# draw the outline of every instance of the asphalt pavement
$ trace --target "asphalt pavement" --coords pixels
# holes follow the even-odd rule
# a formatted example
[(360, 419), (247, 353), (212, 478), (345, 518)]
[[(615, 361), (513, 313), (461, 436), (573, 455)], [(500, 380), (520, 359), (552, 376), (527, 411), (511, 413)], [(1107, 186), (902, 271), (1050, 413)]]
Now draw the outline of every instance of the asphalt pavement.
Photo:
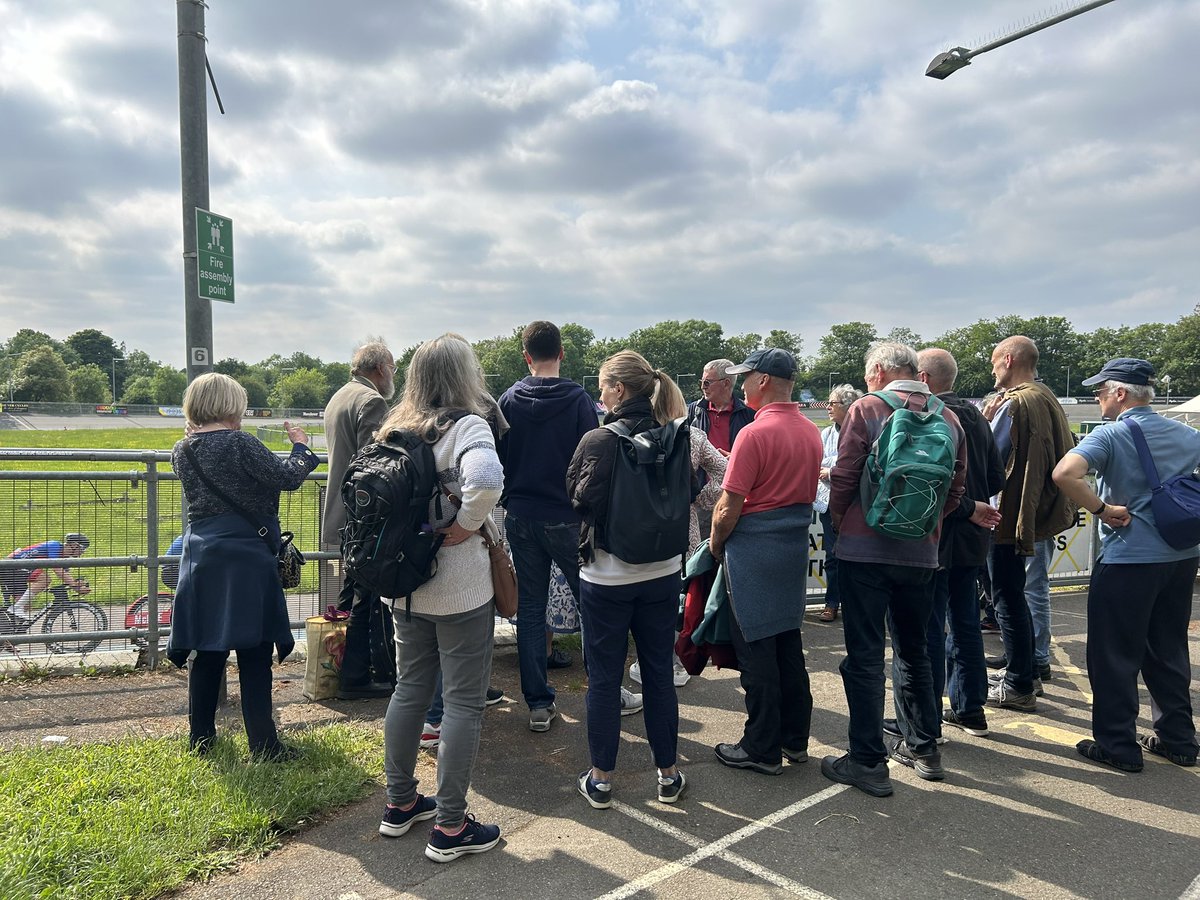
[[(1077, 897), (1200, 898), (1200, 768), (1184, 769), (1147, 755), (1145, 771), (1134, 776), (1090, 763), (1075, 753), (1074, 742), (1090, 735), (1090, 695), (1085, 672), (1085, 602), (1082, 594), (1053, 596), (1053, 676), (1035, 714), (989, 710), (990, 736), (976, 738), (949, 731), (942, 758), (949, 775), (943, 783), (923, 782), (913, 771), (892, 763), (895, 795), (880, 800), (823, 778), (819, 757), (845, 752), (847, 713), (837, 665), (844, 653), (840, 621), (827, 626), (807, 617), (803, 630), (816, 705), (808, 764), (788, 765), (777, 778), (723, 767), (712, 754), (716, 742), (737, 740), (745, 716), (736, 672), (707, 672), (680, 689), (680, 763), (691, 781), (685, 798), (675, 806), (659, 804), (641, 716), (624, 717), (613, 809), (593, 811), (576, 792), (574, 777), (587, 766), (583, 676), (578, 666), (553, 673), (560, 715), (545, 735), (529, 732), (512, 646), (497, 650), (492, 681), (515, 700), (488, 710), (469, 804), (480, 821), (500, 823), (504, 838), (494, 850), (441, 866), (424, 858), (424, 822), (397, 840), (381, 837), (376, 830), (384, 801), (382, 791), (293, 837), (268, 857), (181, 893), (184, 898), (525, 898), (627, 897), (702, 898), (747, 897), (924, 898)], [(1193, 608), (1191, 649), (1194, 676), (1200, 669), (1200, 605)], [(433, 756), (422, 752), (423, 791), (434, 792)], [(383, 715), (385, 701), (364, 701), (355, 718)], [(1148, 697), (1143, 690), (1140, 726), (1149, 726)], [(989, 653), (999, 648), (998, 637), (987, 638)]]

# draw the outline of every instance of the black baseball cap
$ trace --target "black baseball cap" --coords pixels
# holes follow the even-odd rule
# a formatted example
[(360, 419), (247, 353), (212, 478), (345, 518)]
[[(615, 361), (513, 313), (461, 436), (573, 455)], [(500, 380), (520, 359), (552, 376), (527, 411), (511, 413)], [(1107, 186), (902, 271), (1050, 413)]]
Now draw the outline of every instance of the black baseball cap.
[(741, 365), (729, 367), (725, 373), (729, 375), (737, 375), (754, 371), (763, 373), (788, 380), (794, 380), (797, 369), (796, 361), (792, 354), (786, 350), (775, 348), (766, 348), (751, 353)]
[(1082, 382), (1082, 386), (1091, 386), (1111, 380), (1131, 385), (1150, 385), (1154, 383), (1155, 368), (1148, 361), (1135, 358), (1115, 358), (1105, 363), (1100, 372)]
[(64, 539), (64, 544), (76, 544), (86, 550), (90, 546), (90, 542), (87, 536), (81, 533), (68, 533)]

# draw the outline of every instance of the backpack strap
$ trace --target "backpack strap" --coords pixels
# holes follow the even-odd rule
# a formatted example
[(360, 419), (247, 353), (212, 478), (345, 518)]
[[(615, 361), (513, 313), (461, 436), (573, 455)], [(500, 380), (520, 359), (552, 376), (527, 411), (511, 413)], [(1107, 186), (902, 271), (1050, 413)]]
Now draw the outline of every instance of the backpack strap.
[[(870, 396), (875, 396), (883, 400), (895, 411), (901, 408), (908, 408), (906, 402), (901, 400), (895, 392), (886, 390), (870, 392)], [(930, 392), (926, 398), (924, 409), (925, 412), (941, 413), (945, 406), (945, 402)]]
[(1157, 492), (1162, 486), (1156, 465), (1151, 455), (1143, 432), (1139, 424), (1132, 417), (1122, 420), (1129, 426), (1144, 473), (1153, 491)]

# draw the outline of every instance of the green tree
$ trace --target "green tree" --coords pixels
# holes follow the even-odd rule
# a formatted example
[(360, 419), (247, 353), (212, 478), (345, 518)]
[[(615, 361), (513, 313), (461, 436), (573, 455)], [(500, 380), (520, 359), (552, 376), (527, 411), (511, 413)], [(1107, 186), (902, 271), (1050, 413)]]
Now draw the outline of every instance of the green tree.
[(831, 326), (821, 341), (820, 349), (809, 373), (809, 380), (816, 395), (827, 389), (830, 379), (835, 378), (842, 383), (849, 383), (859, 387), (864, 387), (865, 356), (871, 344), (878, 339), (874, 326), (868, 323), (858, 321)]
[[(560, 326), (564, 353), (564, 358), (560, 373), (561, 377), (583, 384), (586, 376), (589, 372), (587, 365), (588, 353), (595, 339), (594, 331), (576, 323), (568, 323)], [(595, 378), (588, 381), (594, 382)]]
[(151, 378), (152, 389), (155, 404), (177, 406), (182, 403), (182, 397), (187, 385), (187, 377), (183, 371), (164, 366), (157, 370)]
[(214, 371), (227, 375), (241, 382), (241, 378), (251, 372), (251, 366), (244, 362), (235, 358), (225, 358), (214, 364)]
[(128, 380), (120, 396), (120, 401), (124, 404), (155, 404), (154, 379), (153, 375), (138, 375)]
[(992, 390), (994, 386), (990, 358), (996, 344), (1006, 335), (1001, 333), (1000, 327), (996, 321), (979, 320), (974, 324), (949, 331), (933, 340), (932, 345), (945, 349), (955, 357), (959, 371), (955, 387), (956, 392), (965, 397), (981, 397)]
[(248, 396), (248, 407), (264, 408), (269, 406), (269, 389), (263, 377), (254, 371), (236, 378), (246, 391)]
[(886, 337), (886, 340), (904, 344), (915, 349), (920, 349), (923, 345), (921, 337), (915, 331), (905, 326), (899, 326), (892, 329)]
[[(79, 365), (95, 365), (102, 370), (110, 370), (113, 358), (124, 356), (124, 346), (119, 346), (111, 337), (96, 329), (91, 328), (78, 331), (68, 337), (65, 342), (66, 346), (75, 352), (79, 359)], [(118, 373), (118, 385), (121, 377)]]
[(36, 346), (24, 353), (16, 367), (13, 378), (15, 399), (24, 401), (67, 402), (72, 399), (72, 388), (67, 367), (60, 353), (47, 344)]
[(109, 377), (99, 366), (92, 364), (87, 364), (70, 371), (69, 378), (75, 403), (100, 404), (109, 402), (110, 398), (111, 384)]
[(18, 358), (36, 347), (47, 346), (53, 349), (61, 355), (64, 348), (62, 344), (52, 338), (47, 334), (31, 329), (25, 328), (20, 330), (7, 342), (6, 351), (9, 356)]
[[(722, 356), (736, 363), (740, 363), (751, 353), (764, 346), (774, 346), (769, 344), (764, 344), (762, 336), (756, 333), (744, 333), (738, 335), (730, 336), (725, 339)], [(786, 332), (778, 332), (782, 334)]]
[[(124, 363), (118, 363), (118, 385), (124, 384), (120, 377), (122, 369), (126, 380), (131, 380), (139, 376), (151, 376), (162, 365), (150, 357), (144, 350), (127, 350)], [(118, 396), (123, 395), (119, 389)]]
[(1177, 323), (1168, 328), (1157, 370), (1158, 376), (1171, 375), (1171, 392), (1184, 399), (1200, 392), (1200, 312), (1179, 318)]
[(271, 406), (286, 409), (322, 409), (329, 389), (322, 371), (309, 368), (301, 368), (294, 372), (286, 373), (276, 381), (269, 398)]
[(479, 360), (489, 392), (496, 398), (516, 381), (528, 374), (528, 367), (524, 361), (520, 335), (522, 329), (517, 328), (509, 336), (499, 336), (479, 341), (472, 345)]
[[(705, 363), (724, 354), (726, 347), (722, 326), (714, 322), (693, 319), (684, 321), (669, 320), (635, 331), (629, 335), (628, 346), (643, 355), (650, 364), (678, 380), (680, 375), (691, 375), (698, 382)], [(685, 383), (688, 393), (694, 385)]]
[(331, 362), (323, 366), (322, 371), (328, 387), (328, 394), (325, 399), (325, 405), (336, 391), (350, 380), (350, 365), (342, 362)]

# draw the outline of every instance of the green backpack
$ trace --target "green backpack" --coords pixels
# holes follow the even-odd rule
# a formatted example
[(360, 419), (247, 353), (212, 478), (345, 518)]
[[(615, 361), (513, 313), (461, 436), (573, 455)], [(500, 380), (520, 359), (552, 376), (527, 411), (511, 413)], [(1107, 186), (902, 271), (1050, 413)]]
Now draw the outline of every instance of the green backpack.
[(939, 398), (930, 395), (923, 411), (912, 410), (892, 391), (871, 392), (889, 404), (893, 411), (867, 455), (860, 483), (861, 500), (866, 522), (872, 529), (889, 538), (918, 541), (931, 534), (939, 523), (943, 506), (953, 478), (956, 460), (956, 447), (952, 427), (941, 414), (945, 405)]

